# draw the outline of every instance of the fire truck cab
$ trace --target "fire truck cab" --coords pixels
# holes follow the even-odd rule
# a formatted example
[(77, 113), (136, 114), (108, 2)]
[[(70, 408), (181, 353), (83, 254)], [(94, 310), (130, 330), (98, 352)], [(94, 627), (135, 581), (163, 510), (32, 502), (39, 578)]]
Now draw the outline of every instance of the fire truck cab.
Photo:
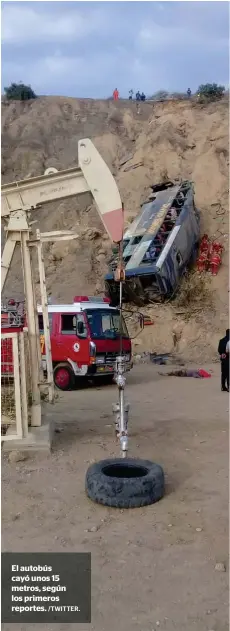
[[(62, 390), (72, 389), (78, 377), (85, 378), (104, 376), (107, 380), (112, 381), (113, 377), (116, 357), (120, 354), (120, 314), (119, 310), (110, 306), (110, 299), (84, 296), (75, 296), (73, 304), (48, 304), (48, 310), (54, 379), (56, 387)], [(127, 371), (131, 369), (131, 342), (124, 319), (122, 319), (122, 352), (125, 356)], [(46, 371), (46, 356), (43, 324), (42, 307), (38, 305), (38, 315), (43, 367)]]

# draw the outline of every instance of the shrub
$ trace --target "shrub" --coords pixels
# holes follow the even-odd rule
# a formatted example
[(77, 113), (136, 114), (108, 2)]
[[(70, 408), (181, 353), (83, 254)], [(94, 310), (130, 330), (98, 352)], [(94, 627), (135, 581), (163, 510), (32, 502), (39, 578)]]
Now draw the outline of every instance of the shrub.
[(174, 93), (170, 94), (170, 98), (177, 100), (183, 100), (188, 98), (186, 93), (182, 92), (172, 92)]
[(160, 100), (158, 101), (167, 100), (169, 97), (169, 93), (167, 91), (163, 90), (159, 90), (150, 97), (148, 98), (151, 100)]
[(6, 87), (5, 86), (4, 91), (8, 100), (17, 100), (24, 101), (37, 98), (36, 94), (34, 92), (31, 87), (20, 82), (21, 83), (11, 83), (10, 87)]
[(213, 300), (212, 292), (210, 286), (210, 281), (208, 277), (204, 274), (200, 274), (195, 270), (191, 270), (186, 273), (182, 279), (178, 293), (175, 299), (174, 304), (178, 307), (182, 307), (188, 310), (188, 311), (192, 317), (193, 311), (200, 310), (211, 307)]
[(201, 84), (198, 89), (196, 94), (198, 95), (201, 100), (206, 101), (213, 101), (220, 100), (223, 96), (225, 91), (225, 87), (220, 85), (219, 86), (215, 83), (211, 84), (207, 83), (208, 84)]

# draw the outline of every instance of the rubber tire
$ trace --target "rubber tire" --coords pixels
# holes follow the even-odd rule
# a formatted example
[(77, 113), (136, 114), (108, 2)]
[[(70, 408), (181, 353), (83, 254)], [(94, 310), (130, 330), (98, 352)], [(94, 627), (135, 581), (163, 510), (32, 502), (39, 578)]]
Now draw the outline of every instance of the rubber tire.
[[(108, 459), (95, 463), (88, 468), (85, 481), (85, 488), (87, 496), (93, 501), (106, 506), (118, 508), (136, 508), (153, 504), (161, 499), (164, 494), (164, 473), (161, 466), (150, 461), (128, 458), (124, 459), (120, 458), (118, 459)], [(133, 468), (143, 468), (147, 471), (146, 475), (134, 477), (112, 477), (104, 473), (104, 469), (115, 465), (118, 467), (128, 467), (129, 471)]]
[[(72, 369), (69, 365), (69, 364), (63, 362), (56, 365), (53, 371), (53, 375), (55, 386), (58, 389), (62, 391), (68, 391), (74, 389), (75, 383), (75, 376)], [(55, 376), (59, 368), (64, 368), (68, 371), (70, 376), (70, 380), (69, 384), (65, 387), (61, 387), (57, 384), (55, 380)]]

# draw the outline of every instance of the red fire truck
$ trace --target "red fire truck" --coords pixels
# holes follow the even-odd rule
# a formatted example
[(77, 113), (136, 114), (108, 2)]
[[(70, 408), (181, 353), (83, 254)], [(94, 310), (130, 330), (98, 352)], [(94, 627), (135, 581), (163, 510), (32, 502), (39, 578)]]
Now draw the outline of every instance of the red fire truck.
[[(48, 309), (53, 367), (55, 385), (62, 390), (70, 390), (74, 385), (77, 378), (86, 378), (103, 376), (107, 381), (112, 381), (114, 373), (115, 358), (120, 354), (120, 315), (119, 310), (110, 306), (110, 299), (104, 298), (81, 296), (75, 296), (73, 304), (58, 305), (54, 304), (48, 305)], [(122, 352), (125, 356), (127, 370), (131, 370), (131, 342), (125, 322), (122, 318)], [(46, 356), (43, 324), (42, 307), (38, 305), (38, 315), (43, 367), (46, 371)], [(4, 313), (2, 312), (2, 330), (8, 330), (9, 326), (14, 327), (9, 330), (16, 330), (14, 321), (3, 324)], [(7, 365), (12, 367), (12, 359), (8, 357)], [(9, 372), (4, 369), (5, 365), (3, 361), (2, 374)], [(18, 325), (18, 329), (22, 329), (23, 325), (22, 321)], [(4, 349), (2, 341), (2, 356)]]

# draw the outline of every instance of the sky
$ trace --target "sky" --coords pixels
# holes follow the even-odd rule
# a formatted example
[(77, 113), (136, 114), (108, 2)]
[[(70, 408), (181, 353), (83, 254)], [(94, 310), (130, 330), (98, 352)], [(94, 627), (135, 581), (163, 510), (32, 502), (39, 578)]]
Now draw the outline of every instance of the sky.
[(108, 98), (117, 87), (121, 96), (126, 98), (130, 89), (144, 91), (148, 96), (161, 89), (171, 92), (186, 91), (189, 86), (194, 92), (201, 83), (214, 82), (229, 86), (228, 52), (229, 44), (229, 7), (226, 1), (188, 2), (173, 1), (101, 2), (24, 1), (12, 2), (2, 1), (2, 90), (12, 82), (22, 81), (32, 87), (37, 94), (60, 95), (87, 98)]

